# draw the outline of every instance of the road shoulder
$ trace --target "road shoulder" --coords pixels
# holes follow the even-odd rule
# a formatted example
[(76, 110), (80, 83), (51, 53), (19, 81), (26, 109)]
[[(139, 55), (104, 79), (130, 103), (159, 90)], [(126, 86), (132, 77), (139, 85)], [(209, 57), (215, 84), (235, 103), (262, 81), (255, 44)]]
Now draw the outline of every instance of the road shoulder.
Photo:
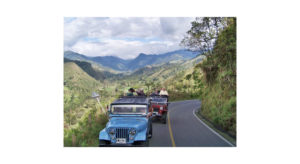
[(231, 146), (234, 147), (236, 147), (236, 140), (227, 134), (221, 131), (214, 127), (214, 125), (209, 122), (205, 119), (196, 111), (199, 111), (195, 109), (193, 110), (193, 114), (197, 119), (198, 121), (204, 125), (210, 130), (223, 140)]

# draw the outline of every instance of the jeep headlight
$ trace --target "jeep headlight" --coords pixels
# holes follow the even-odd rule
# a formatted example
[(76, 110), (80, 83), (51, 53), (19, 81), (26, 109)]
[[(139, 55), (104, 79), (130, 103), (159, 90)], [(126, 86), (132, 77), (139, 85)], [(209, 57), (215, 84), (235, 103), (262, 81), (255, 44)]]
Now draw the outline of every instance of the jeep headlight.
[(130, 129), (129, 134), (133, 136), (136, 134), (136, 130), (134, 129)]
[(160, 110), (163, 110), (163, 106), (160, 106)]
[(116, 132), (114, 128), (110, 128), (108, 133), (112, 136), (114, 136)]

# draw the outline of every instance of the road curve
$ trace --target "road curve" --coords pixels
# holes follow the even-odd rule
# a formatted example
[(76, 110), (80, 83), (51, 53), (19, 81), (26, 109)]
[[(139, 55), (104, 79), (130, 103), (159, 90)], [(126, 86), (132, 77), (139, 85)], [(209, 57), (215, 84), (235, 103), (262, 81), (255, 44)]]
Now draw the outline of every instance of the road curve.
[(195, 116), (194, 111), (200, 107), (201, 103), (199, 100), (188, 100), (184, 101), (172, 102), (169, 106), (169, 120), (167, 124), (163, 124), (159, 121), (153, 120), (153, 136), (150, 140), (150, 147), (170, 147), (174, 146), (179, 147), (229, 147), (234, 146), (222, 137), (212, 130)]

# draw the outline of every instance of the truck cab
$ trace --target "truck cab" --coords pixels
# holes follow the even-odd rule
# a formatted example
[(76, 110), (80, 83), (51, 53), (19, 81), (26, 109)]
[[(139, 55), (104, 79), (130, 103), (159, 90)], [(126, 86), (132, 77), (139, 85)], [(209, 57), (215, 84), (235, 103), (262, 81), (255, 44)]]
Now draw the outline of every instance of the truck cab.
[(149, 139), (152, 135), (152, 126), (151, 117), (152, 113), (150, 109), (150, 99), (146, 97), (140, 96), (126, 96), (128, 97), (123, 97), (116, 100), (110, 104), (109, 115), (109, 120), (104, 129), (100, 131), (99, 136), (99, 146), (149, 146)]

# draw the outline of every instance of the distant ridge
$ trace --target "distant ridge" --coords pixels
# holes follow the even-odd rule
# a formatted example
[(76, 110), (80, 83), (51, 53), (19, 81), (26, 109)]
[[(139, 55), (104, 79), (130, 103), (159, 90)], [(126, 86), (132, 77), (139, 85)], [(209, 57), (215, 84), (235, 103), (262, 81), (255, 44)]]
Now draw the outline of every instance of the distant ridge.
[(140, 53), (137, 57), (133, 59), (129, 59), (125, 60), (118, 57), (112, 56), (107, 56), (89, 57), (75, 52), (69, 51), (65, 51), (64, 53), (64, 57), (68, 59), (75, 60), (84, 61), (92, 63), (95, 63), (105, 67), (110, 68), (117, 71), (133, 71), (144, 67), (148, 65), (161, 64), (173, 61), (182, 60), (188, 60), (193, 58), (197, 56), (201, 52), (195, 52), (183, 49), (184, 50), (179, 50), (165, 53), (161, 54), (148, 54)]

